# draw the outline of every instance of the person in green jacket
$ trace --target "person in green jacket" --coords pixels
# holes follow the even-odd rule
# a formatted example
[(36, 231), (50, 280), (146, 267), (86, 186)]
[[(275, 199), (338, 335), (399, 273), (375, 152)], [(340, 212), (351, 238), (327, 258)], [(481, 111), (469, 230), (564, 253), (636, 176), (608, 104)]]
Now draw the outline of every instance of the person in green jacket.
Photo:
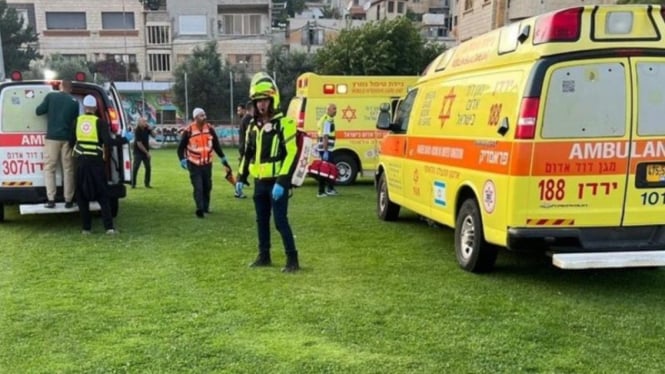
[(56, 190), (56, 168), (59, 162), (62, 166), (63, 178), (63, 192), (65, 203), (65, 208), (73, 208), (73, 199), (75, 191), (75, 173), (74, 160), (69, 142), (79, 113), (79, 106), (77, 101), (71, 94), (72, 82), (64, 79), (61, 83), (61, 90), (48, 93), (41, 104), (36, 109), (36, 115), (42, 115), (47, 114), (47, 132), (44, 145), (44, 176), (47, 199), (46, 208), (55, 208)]

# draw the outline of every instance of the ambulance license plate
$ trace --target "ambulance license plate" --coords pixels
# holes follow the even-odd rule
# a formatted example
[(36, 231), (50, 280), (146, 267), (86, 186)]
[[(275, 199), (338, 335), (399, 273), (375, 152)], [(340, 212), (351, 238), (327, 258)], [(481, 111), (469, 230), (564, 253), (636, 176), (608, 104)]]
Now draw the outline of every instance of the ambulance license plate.
[(657, 183), (665, 181), (665, 163), (655, 163), (646, 165), (646, 181), (649, 183)]

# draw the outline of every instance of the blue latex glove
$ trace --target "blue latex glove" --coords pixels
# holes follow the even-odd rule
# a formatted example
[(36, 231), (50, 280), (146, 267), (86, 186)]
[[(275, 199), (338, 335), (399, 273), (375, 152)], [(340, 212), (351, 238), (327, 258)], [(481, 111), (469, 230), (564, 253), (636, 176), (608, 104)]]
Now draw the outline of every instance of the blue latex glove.
[(244, 184), (240, 181), (235, 184), (235, 196), (239, 197), (242, 196), (243, 196), (243, 192)]
[(327, 161), (329, 161), (330, 157), (329, 159), (329, 153), (328, 151), (324, 151), (322, 156), (322, 160)]
[(188, 169), (187, 162), (187, 160), (186, 159), (182, 159), (181, 161), (180, 159), (180, 164), (183, 169)]
[(272, 197), (274, 201), (278, 200), (282, 197), (284, 193), (284, 189), (279, 183), (275, 183), (275, 184), (272, 190)]

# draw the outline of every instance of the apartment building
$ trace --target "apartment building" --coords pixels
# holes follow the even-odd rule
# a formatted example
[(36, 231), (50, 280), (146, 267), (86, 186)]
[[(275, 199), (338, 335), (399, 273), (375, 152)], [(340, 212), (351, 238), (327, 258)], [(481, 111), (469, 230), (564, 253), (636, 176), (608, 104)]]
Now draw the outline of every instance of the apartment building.
[(45, 56), (57, 53), (67, 58), (83, 59), (94, 62), (109, 59), (124, 63), (128, 67), (126, 80), (149, 79), (155, 81), (170, 81), (175, 67), (189, 56), (195, 48), (213, 40), (217, 42), (217, 49), (224, 60), (250, 73), (260, 71), (265, 65), (267, 52), (271, 45), (271, 0), (154, 0), (142, 2), (135, 0), (88, 0), (84, 2), (76, 0), (9, 0), (8, 5), (18, 10), (26, 22), (34, 28), (39, 35), (37, 50)]
[(16, 9), (23, 17), (25, 23), (33, 27), (39, 35), (37, 50), (43, 55), (60, 54), (66, 58), (96, 61), (111, 59), (124, 63), (127, 68), (127, 78), (132, 79), (139, 75), (144, 64), (143, 7), (137, 0), (89, 0), (85, 1), (71, 0), (8, 0), (8, 6)]
[[(172, 47), (171, 52), (176, 64), (185, 60), (192, 52), (195, 47), (203, 45), (206, 41), (217, 40), (217, 50), (225, 61), (232, 65), (251, 73), (257, 72), (263, 69), (266, 63), (266, 55), (272, 44), (271, 20), (272, 8), (272, 0), (166, 0), (166, 17), (157, 15), (147, 18), (146, 28), (163, 25), (171, 25)], [(149, 50), (148, 55), (157, 52)]]
[(456, 18), (457, 23), (453, 33), (458, 41), (464, 41), (494, 29), (522, 19), (559, 9), (569, 7), (600, 4), (615, 4), (617, 0), (456, 0)]
[(409, 12), (420, 17), (421, 34), (426, 40), (435, 41), (447, 44), (453, 44), (455, 40), (451, 33), (453, 25), (453, 17), (455, 4), (454, 0), (351, 0), (348, 6), (349, 12), (351, 17), (374, 21), (386, 19), (390, 20), (404, 16)]

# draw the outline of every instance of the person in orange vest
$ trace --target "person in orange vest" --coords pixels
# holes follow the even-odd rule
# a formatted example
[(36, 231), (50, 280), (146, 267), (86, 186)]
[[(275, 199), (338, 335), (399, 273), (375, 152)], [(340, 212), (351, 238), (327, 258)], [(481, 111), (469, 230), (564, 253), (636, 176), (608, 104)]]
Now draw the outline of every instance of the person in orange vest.
[(201, 108), (195, 108), (192, 113), (194, 121), (184, 130), (177, 150), (177, 154), (182, 168), (188, 170), (193, 188), (193, 196), (196, 207), (195, 213), (197, 217), (204, 218), (204, 213), (210, 213), (210, 195), (212, 188), (212, 176), (213, 150), (219, 157), (222, 164), (226, 169), (226, 173), (231, 172), (231, 168), (220, 145), (218, 137), (213, 126), (206, 121), (206, 116), (205, 111)]

